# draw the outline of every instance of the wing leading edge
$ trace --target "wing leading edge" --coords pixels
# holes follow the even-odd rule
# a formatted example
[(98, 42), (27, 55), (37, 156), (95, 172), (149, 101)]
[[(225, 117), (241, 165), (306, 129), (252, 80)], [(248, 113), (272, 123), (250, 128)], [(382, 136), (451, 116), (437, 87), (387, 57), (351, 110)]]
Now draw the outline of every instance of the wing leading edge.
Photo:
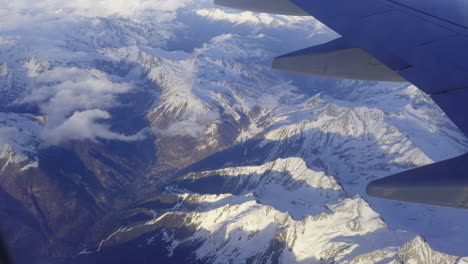
[[(437, 0), (326, 0), (215, 0), (216, 4), (248, 10), (290, 15), (311, 15), (341, 35), (343, 37), (331, 42), (281, 56), (274, 59), (273, 68), (281, 70), (323, 76), (365, 80), (390, 81), (409, 81), (433, 98), (464, 134), (468, 136), (468, 118), (465, 114), (468, 97), (468, 42), (468, 3), (464, 0), (441, 1)], [(367, 193), (372, 196), (388, 199), (468, 209), (468, 168), (463, 165), (468, 163), (468, 153), (462, 156), (405, 172), (372, 182), (367, 189)]]

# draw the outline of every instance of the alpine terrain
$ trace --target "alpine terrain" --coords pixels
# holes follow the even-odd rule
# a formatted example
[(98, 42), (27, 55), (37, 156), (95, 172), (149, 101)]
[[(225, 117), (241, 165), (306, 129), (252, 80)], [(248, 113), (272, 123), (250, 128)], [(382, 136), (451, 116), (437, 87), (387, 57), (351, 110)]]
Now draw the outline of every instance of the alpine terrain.
[(339, 80), (289, 74), (272, 71), (269, 64), (274, 56), (334, 39), (337, 35), (313, 19), (262, 14), (218, 8), (208, 0), (192, 0), (79, 1), (73, 2), (14, 0), (0, 4), (0, 228), (16, 263), (378, 263), (468, 263), (468, 227), (468, 211), (369, 198), (365, 193), (366, 183), (395, 173), (457, 156), (468, 151), (468, 141), (431, 99), (415, 87), (404, 83), (382, 83)]

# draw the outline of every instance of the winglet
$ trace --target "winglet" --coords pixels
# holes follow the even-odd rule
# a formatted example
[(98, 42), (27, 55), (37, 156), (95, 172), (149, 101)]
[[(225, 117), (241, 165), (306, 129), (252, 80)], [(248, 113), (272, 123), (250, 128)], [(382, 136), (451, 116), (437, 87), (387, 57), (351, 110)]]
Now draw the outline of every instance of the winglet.
[(238, 9), (259, 12), (278, 14), (284, 15), (303, 16), (311, 16), (309, 14), (288, 0), (214, 0), (214, 4), (218, 5)]
[(404, 172), (374, 181), (369, 184), (366, 191), (368, 195), (375, 197), (393, 200), (451, 207), (468, 209), (468, 153), (461, 156), (448, 160), (436, 163)]

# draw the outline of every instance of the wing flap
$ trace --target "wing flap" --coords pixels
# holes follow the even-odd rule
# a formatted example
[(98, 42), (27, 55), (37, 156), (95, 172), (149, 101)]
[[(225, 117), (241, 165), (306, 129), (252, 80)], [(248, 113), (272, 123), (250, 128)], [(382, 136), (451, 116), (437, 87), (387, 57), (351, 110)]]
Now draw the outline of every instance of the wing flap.
[(273, 69), (290, 72), (329, 77), (342, 78), (358, 80), (381, 81), (403, 82), (407, 81), (396, 73), (361, 49), (350, 44), (341, 37), (327, 43), (298, 51), (275, 58), (273, 62)]
[(411, 170), (371, 182), (368, 186), (366, 191), (368, 195), (375, 197), (394, 200), (451, 207), (468, 209), (468, 173), (467, 175), (468, 153), (464, 155), (448, 160)]

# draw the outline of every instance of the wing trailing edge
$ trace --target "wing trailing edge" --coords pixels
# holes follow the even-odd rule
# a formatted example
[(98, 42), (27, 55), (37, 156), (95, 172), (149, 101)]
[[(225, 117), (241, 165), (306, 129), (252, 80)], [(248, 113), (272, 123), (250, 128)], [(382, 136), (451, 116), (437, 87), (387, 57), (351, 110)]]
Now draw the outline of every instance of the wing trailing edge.
[(378, 81), (407, 82), (402, 77), (363, 50), (350, 44), (342, 38), (338, 38), (327, 43), (294, 52), (275, 58), (273, 62), (273, 69), (277, 70), (318, 76), (340, 78), (357, 80)]
[(367, 187), (366, 191), (368, 195), (375, 197), (393, 200), (450, 207), (468, 209), (468, 178), (466, 174), (468, 170), (468, 153), (461, 156), (397, 174), (371, 182)]

